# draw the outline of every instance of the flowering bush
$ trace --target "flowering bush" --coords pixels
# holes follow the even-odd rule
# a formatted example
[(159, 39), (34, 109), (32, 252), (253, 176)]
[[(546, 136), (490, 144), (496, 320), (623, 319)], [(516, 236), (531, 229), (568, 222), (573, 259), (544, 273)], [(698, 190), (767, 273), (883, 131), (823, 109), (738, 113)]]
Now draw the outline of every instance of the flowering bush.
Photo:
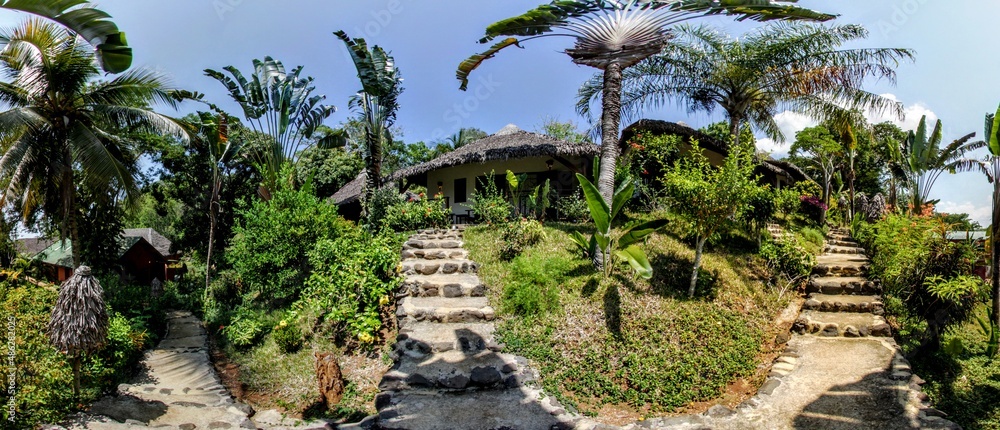
[(802, 195), (800, 198), (800, 208), (801, 212), (814, 222), (819, 223), (823, 216), (823, 214), (830, 208), (817, 197), (810, 195)]

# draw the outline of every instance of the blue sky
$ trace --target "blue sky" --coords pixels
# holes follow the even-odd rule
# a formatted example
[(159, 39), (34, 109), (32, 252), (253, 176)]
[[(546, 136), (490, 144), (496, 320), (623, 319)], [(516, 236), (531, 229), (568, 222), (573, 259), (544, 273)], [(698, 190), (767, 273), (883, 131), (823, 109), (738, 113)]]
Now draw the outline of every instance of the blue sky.
[[(412, 0), (102, 0), (98, 6), (112, 14), (135, 50), (135, 66), (157, 69), (171, 76), (176, 87), (203, 92), (211, 100), (237, 113), (218, 83), (204, 76), (202, 70), (233, 65), (249, 71), (252, 59), (270, 55), (288, 66), (303, 65), (305, 74), (315, 77), (318, 92), (327, 96), (327, 103), (339, 107), (328, 123), (333, 126), (351, 116), (346, 101), (360, 86), (343, 44), (331, 34), (339, 29), (392, 51), (406, 81), (398, 121), (408, 142), (433, 140), (451, 134), (460, 127), (478, 127), (492, 133), (510, 122), (528, 130), (536, 127), (547, 117), (584, 123), (574, 112), (575, 89), (595, 71), (572, 63), (561, 51), (571, 44), (570, 38), (554, 38), (532, 41), (524, 50), (512, 49), (487, 62), (473, 77), (468, 92), (460, 92), (453, 72), (460, 61), (484, 47), (475, 43), (489, 23), (521, 13), (542, 2), (538, 0), (481, 1), (437, 0), (431, 2)], [(1000, 87), (994, 77), (1000, 69), (1000, 56), (988, 52), (996, 29), (994, 18), (1000, 15), (1000, 1), (968, 0), (957, 6), (952, 2), (923, 0), (802, 0), (799, 5), (842, 15), (836, 22), (862, 24), (870, 30), (872, 37), (857, 46), (910, 48), (917, 51), (916, 64), (900, 66), (898, 86), (873, 81), (868, 90), (891, 95), (906, 105), (908, 114), (903, 128), (912, 128), (923, 114), (943, 119), (948, 142), (972, 131), (982, 134), (983, 115), (1000, 104)], [(968, 212), (985, 225), (989, 222), (991, 185), (979, 174), (943, 175), (931, 196), (942, 200), (940, 211)], [(646, 117), (684, 122), (697, 127), (722, 119), (721, 113), (689, 115), (682, 106), (648, 113)], [(735, 23), (729, 18), (710, 18), (692, 22), (716, 25), (735, 35), (761, 24)], [(777, 116), (788, 137), (809, 124), (809, 119), (790, 113)], [(0, 11), (0, 26), (15, 25), (24, 15)], [(779, 155), (791, 144), (762, 141), (759, 145)], [(199, 108), (194, 104), (183, 108), (179, 115)]]

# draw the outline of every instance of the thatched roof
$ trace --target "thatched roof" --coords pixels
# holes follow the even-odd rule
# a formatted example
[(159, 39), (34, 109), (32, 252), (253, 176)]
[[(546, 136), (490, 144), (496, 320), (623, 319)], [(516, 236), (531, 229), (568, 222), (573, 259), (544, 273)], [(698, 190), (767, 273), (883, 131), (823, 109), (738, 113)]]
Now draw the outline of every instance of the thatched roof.
[[(72, 269), (74, 268), (72, 256), (73, 251), (71, 242), (68, 240), (54, 242), (51, 246), (36, 254), (34, 258), (45, 264)], [(140, 236), (133, 236), (125, 235), (119, 239), (119, 258), (141, 243), (145, 243), (158, 252), (155, 246), (151, 244), (144, 238)]]
[(18, 253), (26, 257), (32, 257), (49, 247), (57, 241), (55, 239), (40, 237), (34, 238), (21, 238), (16, 240), (15, 246)]
[[(580, 156), (595, 157), (600, 153), (600, 146), (588, 143), (575, 143), (536, 133), (524, 131), (513, 125), (508, 125), (496, 133), (470, 143), (428, 162), (402, 169), (387, 177), (386, 182), (417, 176), (436, 170), (460, 165), (534, 157), (576, 157)], [(364, 184), (364, 171), (359, 176), (336, 192), (331, 199), (338, 205), (353, 202), (359, 197)]]
[(103, 290), (88, 266), (79, 266), (73, 276), (66, 280), (60, 288), (56, 304), (53, 308), (48, 328), (48, 334), (53, 345), (60, 351), (72, 356), (97, 350), (105, 343), (108, 326), (108, 316), (103, 296)]
[(698, 141), (699, 147), (724, 155), (728, 155), (727, 144), (698, 130), (692, 128), (682, 124), (659, 120), (642, 119), (624, 128), (620, 141), (620, 145), (623, 149), (627, 149), (627, 143), (634, 137), (641, 132), (645, 132), (658, 135), (677, 135), (686, 138), (686, 143), (690, 143), (694, 139)]
[(172, 244), (170, 240), (151, 228), (142, 228), (140, 229), (125, 229), (123, 233), (123, 237), (140, 237), (142, 238), (151, 245), (163, 256), (171, 255), (170, 249)]

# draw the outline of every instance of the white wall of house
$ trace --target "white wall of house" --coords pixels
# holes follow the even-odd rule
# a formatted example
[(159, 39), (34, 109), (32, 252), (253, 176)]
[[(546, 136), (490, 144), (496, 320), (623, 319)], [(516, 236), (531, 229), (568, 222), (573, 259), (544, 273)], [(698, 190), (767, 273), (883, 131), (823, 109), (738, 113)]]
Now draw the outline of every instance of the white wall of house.
[[(476, 178), (480, 176), (489, 176), (492, 172), (496, 175), (505, 175), (508, 169), (516, 174), (544, 172), (549, 171), (547, 160), (553, 160), (551, 171), (573, 171), (551, 157), (531, 157), (526, 158), (481, 163), (460, 165), (428, 172), (427, 177), (427, 185), (428, 195), (433, 196), (440, 192), (451, 201), (452, 213), (458, 215), (466, 215), (471, 208), (469, 200), (476, 189)], [(456, 199), (455, 186), (456, 179), (464, 179), (466, 186), (465, 202), (457, 202), (463, 198)], [(574, 158), (568, 159), (581, 171), (586, 171), (588, 161), (583, 158)]]

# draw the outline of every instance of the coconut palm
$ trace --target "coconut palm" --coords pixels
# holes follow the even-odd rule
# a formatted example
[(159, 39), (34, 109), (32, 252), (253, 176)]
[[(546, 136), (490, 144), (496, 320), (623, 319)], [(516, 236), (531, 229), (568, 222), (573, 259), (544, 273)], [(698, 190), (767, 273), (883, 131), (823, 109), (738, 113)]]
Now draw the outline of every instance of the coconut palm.
[(100, 75), (94, 55), (76, 35), (53, 23), (32, 19), (15, 28), (0, 31), (0, 68), (9, 80), (0, 84), (0, 102), (5, 110), (0, 115), (0, 190), (0, 205), (11, 203), (16, 205), (27, 220), (40, 213), (59, 226), (60, 236), (71, 238), (74, 266), (81, 264), (81, 245), (77, 227), (78, 211), (76, 176), (89, 190), (101, 190), (106, 196), (124, 196), (127, 202), (134, 202), (139, 195), (136, 185), (136, 161), (131, 142), (120, 137), (126, 132), (173, 134), (183, 139), (186, 131), (175, 121), (150, 109), (149, 103), (161, 102), (174, 107), (176, 102), (163, 77), (153, 72), (133, 69), (108, 81), (95, 81)]
[(903, 180), (908, 189), (912, 213), (921, 213), (927, 204), (936, 202), (928, 200), (930, 193), (937, 179), (945, 172), (954, 173), (959, 170), (968, 170), (974, 167), (974, 161), (965, 157), (967, 153), (987, 146), (984, 141), (969, 142), (976, 136), (975, 132), (966, 135), (941, 148), (943, 136), (941, 120), (937, 120), (934, 128), (928, 136), (926, 116), (922, 116), (917, 129), (909, 132), (907, 137), (894, 152), (891, 158), (895, 160), (890, 167), (895, 175)]
[(345, 43), (357, 70), (362, 87), (350, 100), (350, 105), (359, 115), (365, 136), (364, 155), (366, 170), (366, 186), (362, 197), (363, 207), (366, 215), (370, 194), (382, 186), (382, 173), (383, 149), (392, 142), (391, 128), (395, 122), (399, 106), (398, 99), (403, 90), (400, 72), (396, 66), (393, 57), (377, 45), (370, 49), (363, 38), (352, 39), (343, 31), (339, 31), (334, 34)]
[[(896, 48), (841, 48), (845, 44), (868, 38), (868, 32), (859, 25), (826, 26), (797, 23), (778, 23), (757, 29), (740, 38), (733, 38), (706, 27), (682, 26), (676, 33), (678, 37), (659, 55), (651, 57), (625, 72), (623, 79), (622, 112), (629, 118), (674, 101), (693, 111), (713, 112), (718, 107), (725, 111), (735, 143), (739, 143), (739, 131), (745, 122), (778, 142), (786, 139), (773, 117), (783, 109), (802, 113), (819, 120), (833, 119), (852, 109), (891, 113), (902, 117), (904, 107), (898, 102), (863, 90), (862, 86), (868, 78), (882, 79), (894, 84), (896, 78), (894, 67), (913, 58), (913, 51)], [(589, 114), (591, 101), (603, 97), (603, 80), (595, 76), (580, 88), (577, 109), (584, 114)]]
[(111, 73), (122, 73), (131, 66), (132, 58), (132, 50), (128, 46), (124, 35), (110, 19), (110, 15), (93, 7), (88, 1), (42, 0), (25, 1), (21, 0), (0, 0), (0, 8), (15, 10), (29, 13), (58, 22), (87, 41), (96, 48), (97, 56), (104, 71)]
[(531, 10), (524, 14), (497, 22), (487, 27), (485, 36), (478, 42), (487, 43), (501, 36), (510, 36), (493, 45), (483, 53), (472, 56), (460, 64), (457, 74), (462, 90), (466, 89), (470, 73), (501, 50), (535, 38), (553, 36), (567, 36), (575, 38), (575, 46), (565, 51), (575, 63), (596, 68), (604, 72), (599, 82), (602, 96), (602, 160), (598, 183), (602, 197), (611, 205), (614, 188), (614, 174), (618, 152), (618, 137), (621, 107), (621, 88), (623, 71), (650, 56), (659, 53), (671, 37), (671, 26), (682, 21), (702, 16), (723, 14), (737, 16), (739, 20), (767, 21), (776, 19), (825, 21), (836, 17), (793, 6), (778, 4), (786, 1), (754, 0), (733, 0), (719, 1), (701, 0), (683, 1), (653, 0), (649, 1), (629, 0), (557, 0)]

